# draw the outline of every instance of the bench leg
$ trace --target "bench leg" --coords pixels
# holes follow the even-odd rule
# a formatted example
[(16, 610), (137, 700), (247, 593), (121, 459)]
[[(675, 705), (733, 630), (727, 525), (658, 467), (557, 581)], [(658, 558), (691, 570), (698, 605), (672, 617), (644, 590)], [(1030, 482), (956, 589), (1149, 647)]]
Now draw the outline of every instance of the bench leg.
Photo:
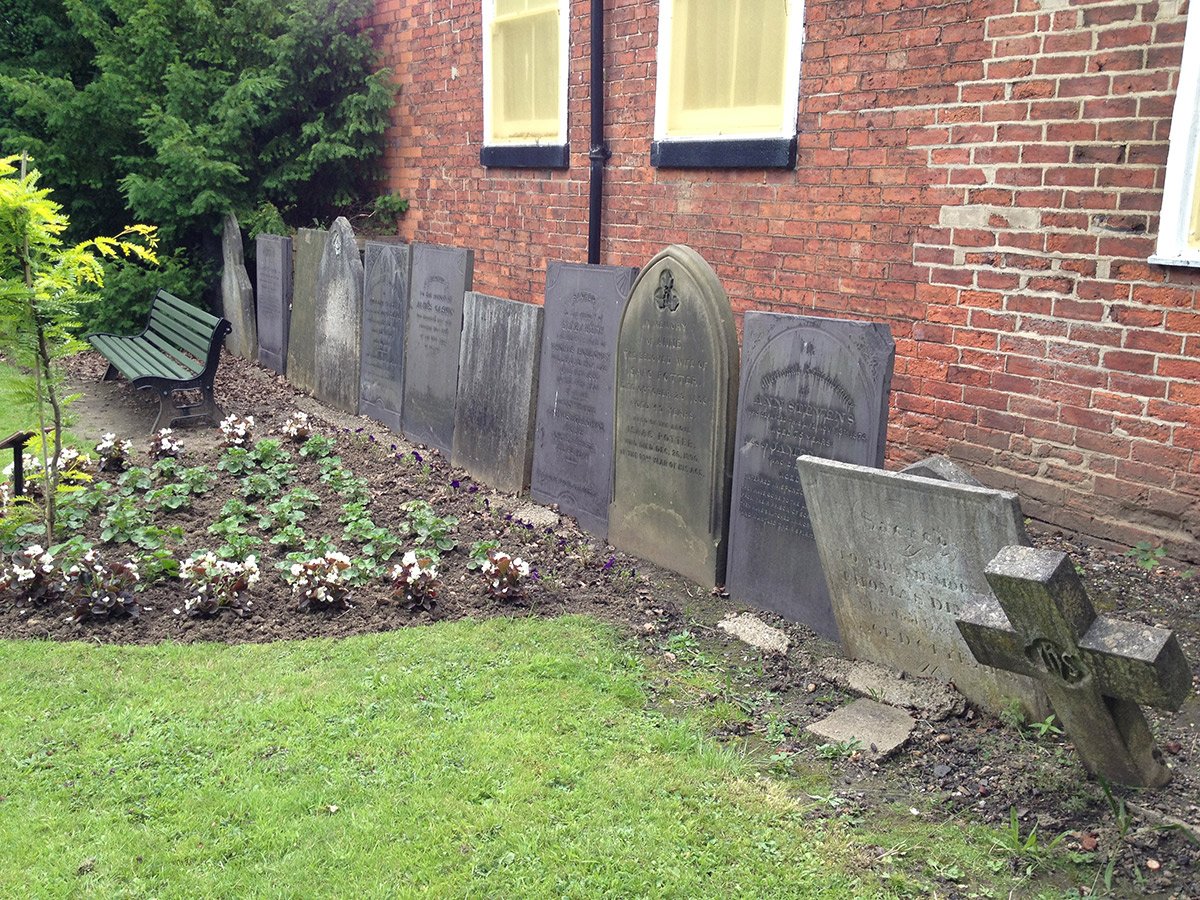
[(114, 365), (110, 363), (101, 381), (107, 381), (114, 380), (120, 375)]
[(170, 427), (174, 421), (178, 412), (171, 397), (171, 392), (167, 391), (159, 394), (160, 405), (158, 414), (154, 423), (151, 429), (151, 433), (156, 433), (162, 428)]

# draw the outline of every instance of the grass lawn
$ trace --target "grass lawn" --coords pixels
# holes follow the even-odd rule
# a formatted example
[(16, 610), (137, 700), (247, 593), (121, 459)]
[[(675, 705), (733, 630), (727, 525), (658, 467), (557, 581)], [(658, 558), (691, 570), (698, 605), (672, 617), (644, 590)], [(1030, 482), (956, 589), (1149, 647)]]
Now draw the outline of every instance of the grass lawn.
[[(1013, 885), (988, 849), (987, 837), (898, 815), (896, 828), (818, 815), (822, 804), (767, 777), (749, 760), (705, 737), (698, 723), (646, 709), (643, 663), (607, 627), (584, 618), (465, 621), (342, 640), (231, 646), (206, 644), (132, 647), (0, 641), (0, 896), (125, 896), (792, 897), (924, 896), (938, 870), (1005, 893)], [(896, 841), (896, 852), (880, 854), (880, 839)]]

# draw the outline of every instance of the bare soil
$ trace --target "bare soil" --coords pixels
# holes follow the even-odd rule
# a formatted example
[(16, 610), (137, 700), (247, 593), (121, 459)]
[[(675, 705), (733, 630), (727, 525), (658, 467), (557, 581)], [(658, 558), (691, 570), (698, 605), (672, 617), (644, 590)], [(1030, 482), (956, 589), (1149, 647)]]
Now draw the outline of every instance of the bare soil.
[[(1058, 835), (1098, 873), (1115, 857), (1115, 896), (1200, 897), (1200, 699), (1194, 694), (1179, 713), (1146, 710), (1175, 776), (1170, 786), (1156, 791), (1115, 790), (1111, 801), (1080, 765), (1066, 737), (1017, 728), (974, 710), (942, 721), (921, 721), (907, 747), (884, 761), (860, 752), (828, 761), (803, 726), (841, 706), (852, 696), (822, 679), (818, 662), (839, 650), (804, 627), (763, 612), (759, 616), (792, 638), (788, 656), (765, 656), (715, 629), (721, 617), (744, 608), (597, 541), (565, 516), (476, 483), (435, 451), (408, 443), (378, 423), (332, 411), (264, 370), (226, 354), (218, 374), (218, 400), (228, 412), (254, 415), (256, 437), (266, 437), (297, 408), (309, 412), (318, 432), (335, 436), (344, 465), (369, 480), (373, 521), (391, 528), (404, 519), (399, 504), (417, 498), (429, 501), (441, 516), (457, 516), (457, 551), (443, 555), (440, 601), (432, 612), (410, 612), (394, 602), (383, 580), (357, 589), (347, 611), (301, 613), (276, 571), (270, 544), (264, 543), (263, 579), (252, 589), (249, 615), (192, 619), (175, 613), (185, 588), (172, 580), (148, 586), (140, 598), (145, 610), (141, 618), (68, 624), (65, 605), (24, 609), (0, 602), (0, 637), (133, 643), (212, 641), (235, 643), (360, 634), (466, 617), (587, 614), (612, 623), (656, 660), (652, 692), (668, 690), (673, 673), (702, 657), (723, 667), (729, 689), (713, 703), (736, 698), (747, 719), (720, 728), (721, 739), (746, 742), (764, 757), (783, 750), (801, 761), (829, 766), (841, 806), (830, 805), (830, 816), (902, 804), (931, 817), (1008, 825), (1011, 808), (1018, 812), (1023, 835), (1036, 824), (1043, 844)], [(1200, 576), (1163, 566), (1146, 568), (1134, 557), (1108, 552), (1068, 535), (1041, 531), (1034, 541), (1073, 556), (1098, 609), (1132, 621), (1174, 628), (1200, 682)], [(119, 382), (100, 382), (105, 363), (89, 352), (73, 360), (75, 433), (92, 441), (108, 430), (133, 439), (139, 448), (134, 464), (149, 464), (144, 449), (158, 405)], [(531, 561), (536, 570), (523, 600), (503, 602), (488, 597), (478, 573), (467, 568), (467, 547), (485, 538), (499, 540), (503, 550)], [(221, 542), (205, 530), (234, 491), (236, 480), (222, 471), (216, 489), (195, 499), (192, 509), (164, 516), (185, 531), (179, 555)], [(316, 467), (297, 456), (298, 480), (323, 500), (301, 525), (309, 535), (328, 534), (341, 544), (340, 499), (317, 479)], [(216, 428), (182, 430), (184, 464), (215, 467), (221, 452)], [(969, 888), (946, 878), (942, 896), (969, 896)], [(1104, 886), (1092, 878), (1078, 886), (1084, 893)], [(687, 630), (686, 654), (671, 638)], [(98, 543), (98, 521), (85, 528)]]

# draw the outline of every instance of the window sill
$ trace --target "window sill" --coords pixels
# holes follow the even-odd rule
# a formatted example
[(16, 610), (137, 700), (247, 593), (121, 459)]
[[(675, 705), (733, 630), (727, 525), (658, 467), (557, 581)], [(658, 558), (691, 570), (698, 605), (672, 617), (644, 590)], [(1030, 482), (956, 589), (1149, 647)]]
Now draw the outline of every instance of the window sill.
[(654, 141), (651, 145), (651, 165), (659, 168), (794, 169), (796, 164), (797, 142), (794, 138), (781, 138), (717, 140), (674, 140)]
[(569, 149), (567, 144), (559, 145), (505, 145), (483, 146), (480, 155), (480, 161), (483, 166), (497, 168), (540, 168), (565, 169), (569, 167)]
[(1196, 268), (1200, 268), (1200, 258), (1193, 257), (1189, 258), (1183, 257), (1166, 257), (1153, 255), (1148, 258), (1149, 263), (1157, 265)]

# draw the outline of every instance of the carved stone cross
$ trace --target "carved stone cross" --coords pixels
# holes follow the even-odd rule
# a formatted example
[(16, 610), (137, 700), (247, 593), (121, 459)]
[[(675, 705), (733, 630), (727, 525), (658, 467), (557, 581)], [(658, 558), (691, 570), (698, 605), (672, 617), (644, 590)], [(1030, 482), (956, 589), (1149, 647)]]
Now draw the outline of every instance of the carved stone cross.
[(1171, 779), (1139, 704), (1178, 710), (1191, 690), (1190, 668), (1172, 631), (1122, 622), (1097, 615), (1070, 560), (1063, 553), (1009, 545), (1000, 551), (986, 568), (985, 576), (1000, 604), (980, 603), (964, 609), (956, 624), (979, 663), (1031, 676), (1041, 682), (1065, 731), (1090, 771), (1121, 784), (1158, 787)]

